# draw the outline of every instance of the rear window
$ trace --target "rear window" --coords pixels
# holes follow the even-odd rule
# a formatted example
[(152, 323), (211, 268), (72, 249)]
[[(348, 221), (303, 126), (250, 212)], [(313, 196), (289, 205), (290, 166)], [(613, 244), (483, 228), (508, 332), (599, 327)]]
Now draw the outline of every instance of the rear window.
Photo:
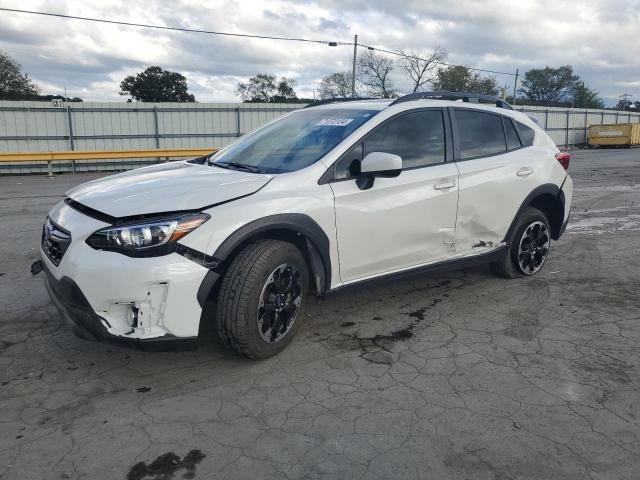
[(514, 150), (519, 148), (522, 146), (520, 140), (513, 124), (511, 120), (507, 118), (503, 117), (504, 127), (505, 125), (505, 131), (507, 146), (507, 150)]
[(461, 159), (466, 159), (483, 156), (499, 154), (506, 152), (505, 134), (500, 116), (482, 112), (469, 110), (458, 110), (455, 110), (455, 117), (458, 131), (458, 135)]
[(525, 147), (533, 145), (533, 143), (535, 136), (535, 131), (531, 128), (527, 126), (520, 122), (516, 121), (518, 129), (522, 142)]

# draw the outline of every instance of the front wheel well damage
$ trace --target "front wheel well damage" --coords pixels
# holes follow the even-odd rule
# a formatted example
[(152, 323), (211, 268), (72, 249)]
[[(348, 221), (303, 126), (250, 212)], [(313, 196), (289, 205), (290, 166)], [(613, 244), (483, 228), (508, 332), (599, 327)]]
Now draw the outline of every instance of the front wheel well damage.
[(198, 336), (201, 338), (216, 337), (215, 317), (216, 307), (222, 280), (233, 260), (241, 251), (249, 245), (264, 240), (281, 240), (295, 245), (301, 252), (306, 262), (310, 273), (310, 290), (315, 291), (318, 297), (323, 299), (330, 281), (330, 263), (323, 257), (329, 253), (320, 253), (320, 247), (305, 235), (293, 229), (280, 227), (257, 231), (245, 237), (240, 241), (234, 244), (232, 248), (224, 250), (224, 258), (216, 257), (219, 262), (215, 267), (211, 268), (200, 286), (197, 296), (202, 309)]
[[(299, 249), (305, 259), (310, 272), (314, 272), (310, 287), (316, 290), (317, 295), (323, 295), (324, 291), (325, 267), (313, 242), (303, 234), (294, 230), (283, 228), (275, 228), (258, 232), (245, 239), (233, 248), (225, 260), (215, 268), (222, 278), (226, 272), (226, 270), (235, 257), (248, 245), (263, 240), (278, 240), (293, 244)], [(322, 279), (320, 287), (314, 280), (318, 276)]]
[[(203, 305), (207, 299), (216, 299), (222, 279), (234, 258), (248, 245), (267, 239), (284, 241), (295, 245), (301, 252), (311, 273), (310, 277), (311, 283), (310, 287), (320, 297), (324, 296), (330, 281), (331, 276), (329, 252), (329, 240), (317, 224), (307, 217), (302, 219), (289, 215), (285, 219), (279, 218), (279, 224), (271, 224), (261, 221), (255, 225), (247, 225), (230, 236), (216, 251), (213, 256), (218, 263), (211, 269), (198, 294), (199, 302)], [(299, 229), (291, 220), (299, 222)]]

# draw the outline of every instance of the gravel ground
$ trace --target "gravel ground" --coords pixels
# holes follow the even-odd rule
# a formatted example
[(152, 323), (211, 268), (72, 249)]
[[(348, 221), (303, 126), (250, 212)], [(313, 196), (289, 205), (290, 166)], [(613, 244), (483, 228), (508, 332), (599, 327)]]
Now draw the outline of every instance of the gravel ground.
[(0, 382), (0, 479), (92, 479), (249, 478), (598, 479), (638, 478), (640, 460), (640, 149), (574, 151), (570, 170), (576, 186), (571, 224), (562, 239), (554, 244), (546, 267), (535, 277), (508, 281), (492, 277), (486, 267), (415, 277), (339, 293), (309, 308), (297, 339), (279, 356), (259, 363), (238, 358), (211, 341), (203, 341), (196, 352), (143, 353), (80, 340), (65, 327), (48, 298), (40, 276), (32, 277), (28, 267), (37, 258), (40, 229), (47, 210), (72, 186), (97, 175), (0, 177)]

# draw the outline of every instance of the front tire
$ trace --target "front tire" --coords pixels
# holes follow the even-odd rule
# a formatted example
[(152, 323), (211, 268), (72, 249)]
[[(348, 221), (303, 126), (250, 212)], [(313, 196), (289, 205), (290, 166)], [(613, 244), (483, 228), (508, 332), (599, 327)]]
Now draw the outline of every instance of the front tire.
[(498, 276), (505, 278), (516, 278), (522, 276), (529, 276), (535, 274), (543, 267), (550, 250), (550, 229), (548, 219), (542, 211), (532, 207), (527, 207), (521, 215), (508, 242), (509, 246), (507, 256), (501, 261), (490, 264), (492, 272)]
[(264, 240), (247, 246), (234, 258), (222, 281), (217, 304), (217, 324), (219, 336), (225, 345), (242, 355), (255, 359), (267, 358), (280, 352), (290, 343), (302, 322), (309, 281), (309, 275), (306, 261), (298, 248), (293, 244), (277, 240)]

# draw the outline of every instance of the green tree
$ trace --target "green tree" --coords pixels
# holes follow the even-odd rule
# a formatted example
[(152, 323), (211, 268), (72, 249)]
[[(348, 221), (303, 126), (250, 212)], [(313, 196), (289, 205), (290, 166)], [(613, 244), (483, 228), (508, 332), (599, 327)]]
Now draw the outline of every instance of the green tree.
[(297, 83), (294, 79), (283, 77), (278, 81), (276, 91), (276, 95), (272, 98), (272, 102), (277, 103), (285, 103), (298, 101), (298, 99), (295, 90)]
[(120, 95), (127, 96), (136, 101), (147, 102), (195, 102), (194, 96), (188, 92), (187, 80), (181, 73), (165, 70), (157, 66), (150, 66), (144, 71), (135, 75), (128, 76), (120, 83)]
[(576, 94), (576, 90), (580, 82), (580, 77), (574, 74), (573, 69), (570, 65), (565, 65), (557, 68), (546, 67), (543, 69), (532, 69), (526, 72), (519, 91), (527, 99), (543, 105), (552, 105), (569, 104)]
[(299, 101), (295, 91), (296, 81), (282, 76), (279, 81), (274, 75), (264, 74), (258, 74), (249, 79), (248, 83), (239, 83), (236, 89), (236, 94), (240, 96), (243, 102), (250, 103), (286, 103)]
[(243, 102), (261, 102), (266, 103), (270, 102), (272, 98), (275, 94), (277, 89), (276, 80), (276, 76), (265, 74), (259, 74), (249, 79), (248, 83), (239, 83), (236, 90), (236, 94), (240, 96)]
[(451, 66), (438, 69), (435, 79), (431, 82), (433, 90), (440, 91), (463, 92), (491, 95), (496, 96), (499, 90), (496, 78), (492, 76), (481, 76), (480, 74), (472, 72), (469, 68), (462, 66)]
[(348, 98), (352, 96), (352, 74), (347, 72), (337, 72), (326, 76), (321, 80), (319, 88), (319, 99)]
[(572, 106), (578, 108), (583, 108), (604, 109), (604, 102), (599, 97), (597, 92), (587, 87), (583, 81), (578, 81), (575, 86), (572, 101)]
[(21, 65), (17, 62), (5, 52), (0, 51), (0, 99), (9, 100), (19, 100), (32, 99), (39, 94), (39, 88), (33, 83), (28, 74), (21, 72)]

